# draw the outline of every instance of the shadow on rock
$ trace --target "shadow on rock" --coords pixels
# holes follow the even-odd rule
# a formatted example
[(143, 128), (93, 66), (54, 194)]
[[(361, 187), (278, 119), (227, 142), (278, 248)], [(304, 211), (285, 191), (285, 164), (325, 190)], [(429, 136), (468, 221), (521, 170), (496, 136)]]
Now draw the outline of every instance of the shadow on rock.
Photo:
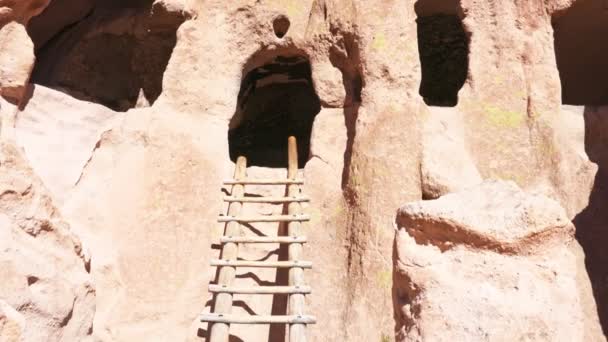
[(606, 246), (608, 239), (608, 129), (608, 107), (589, 107), (585, 108), (585, 148), (590, 160), (598, 164), (598, 169), (588, 206), (575, 217), (573, 221), (576, 227), (576, 238), (584, 250), (586, 268), (591, 282), (600, 320), (604, 334), (608, 333), (608, 250)]

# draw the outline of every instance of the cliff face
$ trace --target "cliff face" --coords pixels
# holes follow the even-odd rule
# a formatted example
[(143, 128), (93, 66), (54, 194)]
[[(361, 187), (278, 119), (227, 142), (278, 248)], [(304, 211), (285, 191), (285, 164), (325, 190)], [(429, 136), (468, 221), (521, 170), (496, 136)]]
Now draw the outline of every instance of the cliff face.
[(401, 207), (397, 216), (396, 251), (394, 281), (394, 299), (399, 341), (454, 341), (469, 340), (506, 341), (521, 340), (544, 341), (600, 341), (604, 339), (596, 312), (590, 285), (584, 272), (584, 259), (580, 245), (574, 241), (574, 228), (558, 203), (538, 194), (526, 194), (512, 182), (498, 181), (487, 181), (479, 185), (431, 201), (413, 202)]
[[(87, 271), (94, 285), (96, 302), (90, 335), (99, 340), (199, 340), (207, 328), (196, 321), (197, 314), (209, 308), (211, 296), (205, 288), (215, 275), (208, 262), (218, 254), (215, 245), (223, 227), (214, 221), (222, 208), (220, 181), (231, 176), (234, 166), (230, 153), (242, 147), (265, 146), (250, 174), (273, 175), (284, 171), (267, 167), (279, 162), (283, 152), (273, 145), (274, 132), (292, 130), (311, 146), (302, 170), (311, 204), (304, 209), (313, 217), (306, 229), (309, 242), (305, 251), (316, 267), (305, 275), (314, 288), (306, 303), (319, 322), (308, 329), (311, 340), (385, 341), (394, 338), (418, 340), (428, 321), (452, 319), (440, 309), (403, 319), (403, 307), (422, 297), (401, 298), (393, 293), (410, 285), (428, 288), (429, 306), (440, 307), (441, 298), (459, 295), (489, 277), (518, 278), (536, 257), (568, 250), (569, 256), (556, 257), (550, 268), (568, 280), (567, 288), (545, 278), (540, 270), (524, 282), (540, 289), (510, 296), (517, 302), (545, 290), (552, 293), (536, 302), (540, 308), (573, 304), (572, 329), (589, 326), (589, 335), (566, 335), (579, 340), (602, 339), (596, 313), (608, 327), (605, 256), (604, 173), (606, 92), (606, 50), (601, 40), (608, 25), (608, 9), (598, 0), (511, 1), (445, 0), (392, 1), (302, 0), (231, 1), (145, 0), (117, 1), (19, 1), (0, 1), (0, 135), (33, 171), (25, 178), (40, 179), (71, 235), (78, 236), (91, 259)], [(462, 286), (399, 266), (398, 260), (419, 253), (437, 254), (441, 250), (409, 235), (408, 224), (395, 223), (395, 212), (407, 202), (438, 198), (474, 187), (488, 179), (511, 180), (524, 192), (545, 196), (555, 212), (576, 224), (576, 237), (586, 257), (584, 266), (570, 225), (561, 238), (534, 245), (534, 253), (506, 257), (499, 251), (483, 251), (492, 262), (478, 273), (462, 272)], [(471, 319), (486, 314), (483, 310), (499, 310), (514, 323), (516, 316), (530, 317), (550, 328), (568, 323), (566, 317), (546, 318), (543, 309), (525, 315), (504, 309), (512, 303), (504, 301), (481, 307)], [(235, 338), (268, 340), (270, 331), (236, 329)], [(475, 260), (475, 252), (457, 249), (442, 256), (451, 263), (462, 253)], [(453, 336), (467, 338), (466, 331), (477, 327), (453, 323)], [(509, 339), (488, 323), (489, 340)], [(513, 189), (504, 201), (525, 201), (526, 197)], [(580, 294), (570, 302), (558, 303), (568, 290)], [(502, 189), (480, 186), (486, 197)], [(286, 125), (276, 118), (278, 112), (290, 113)], [(551, 340), (548, 334), (529, 335), (532, 340)], [(501, 206), (507, 218), (518, 205)], [(459, 236), (448, 234), (446, 243), (458, 243)], [(11, 315), (23, 315), (23, 308), (12, 306)], [(463, 195), (460, 206), (475, 199)], [(441, 254), (427, 259), (443, 263)], [(482, 298), (470, 297), (469, 308)], [(446, 228), (429, 225), (431, 233)], [(450, 213), (437, 213), (439, 222)], [(11, 296), (0, 293), (1, 303)]]
[(90, 257), (52, 202), (52, 199), (17, 148), (9, 143), (0, 143), (0, 274), (2, 281), (0, 285), (0, 340), (5, 341), (63, 341), (86, 340), (91, 337), (95, 312), (95, 291), (89, 271), (90, 265)]

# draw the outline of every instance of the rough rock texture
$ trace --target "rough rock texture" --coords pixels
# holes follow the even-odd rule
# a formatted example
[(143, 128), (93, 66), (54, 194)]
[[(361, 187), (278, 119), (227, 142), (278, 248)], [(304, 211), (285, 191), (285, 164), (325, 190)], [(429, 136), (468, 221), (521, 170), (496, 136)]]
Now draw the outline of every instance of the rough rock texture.
[(205, 139), (225, 140), (225, 132), (200, 125), (191, 117), (178, 114), (163, 118), (140, 112), (130, 112), (118, 126), (102, 136), (95, 151), (95, 157), (87, 164), (82, 177), (64, 206), (66, 214), (92, 250), (92, 273), (95, 279), (99, 298), (94, 329), (97, 336), (107, 340), (136, 340), (153, 334), (160, 340), (183, 340), (196, 338), (196, 329), (188, 330), (189, 325), (203, 309), (207, 300), (206, 287), (213, 272), (205, 262), (212, 258), (211, 243), (215, 242), (216, 216), (219, 212), (219, 184), (212, 181), (223, 177), (214, 165), (221, 153), (215, 145), (207, 144), (201, 136), (203, 131)]
[(4, 301), (0, 301), (0, 337), (5, 341), (15, 342), (24, 340), (25, 320), (23, 316)]
[(512, 182), (488, 181), (477, 187), (447, 195), (437, 200), (407, 204), (399, 209), (396, 221), (398, 228), (395, 245), (394, 294), (398, 341), (600, 341), (604, 339), (595, 311), (591, 288), (583, 269), (583, 256), (581, 248), (574, 239), (574, 227), (559, 204), (541, 195), (526, 194)]
[[(117, 118), (117, 113), (97, 104), (77, 100), (62, 93), (36, 84), (31, 90), (31, 96), (24, 110), (19, 113), (15, 126), (17, 141), (24, 149), (33, 169), (41, 178), (56, 199), (60, 204), (68, 196), (72, 188), (80, 179), (83, 169), (87, 164), (102, 134), (112, 126), (113, 119)], [(71, 146), (67, 150), (64, 146)]]
[(0, 96), (7, 98), (11, 101), (15, 102), (19, 102), (25, 95), (24, 91), (34, 65), (33, 45), (26, 32), (24, 27), (32, 17), (41, 13), (49, 3), (49, 0), (22, 0), (18, 1), (10, 0), (0, 0)]
[(27, 164), (19, 150), (13, 145), (0, 142), (0, 280), (0, 341), (82, 341), (90, 337), (95, 313), (95, 292), (88, 270), (90, 261), (77, 237), (73, 234), (54, 206), (51, 199), (42, 185)]
[(0, 50), (2, 50), (0, 57), (0, 95), (10, 101), (18, 103), (25, 94), (26, 86), (28, 82), (34, 61), (34, 47), (26, 32), (25, 28), (20, 24), (12, 22), (0, 28)]
[[(304, 277), (315, 289), (306, 306), (319, 322), (308, 329), (310, 340), (387, 341), (394, 335), (393, 300), (391, 296), (395, 210), (405, 202), (448, 195), (490, 178), (513, 180), (523, 189), (548, 195), (566, 209), (568, 220), (577, 217), (577, 234), (584, 248), (600, 314), (608, 307), (602, 280), (607, 268), (601, 257), (603, 223), (595, 219), (605, 204), (595, 166), (585, 154), (584, 142), (598, 142), (595, 151), (604, 151), (601, 131), (588, 127), (590, 115), (561, 108), (560, 90), (580, 89), (580, 83), (562, 88), (558, 68), (564, 61), (555, 57), (554, 32), (569, 32), (569, 20), (559, 24), (577, 4), (595, 0), (514, 1), (447, 0), (252, 0), (218, 1), (172, 0), (52, 1), (45, 12), (46, 1), (0, 1), (0, 26), (8, 22), (0, 35), (0, 84), (9, 96), (0, 98), (0, 139), (23, 148), (27, 162), (45, 184), (69, 225), (91, 251), (91, 272), (98, 296), (92, 335), (103, 341), (160, 340), (198, 340), (208, 329), (195, 318), (212, 304), (206, 288), (216, 271), (208, 266), (223, 227), (214, 221), (222, 208), (220, 182), (233, 174), (228, 138), (229, 124), (239, 111), (239, 96), (249, 72), (263, 68), (279, 57), (300, 57), (310, 62), (312, 87), (321, 106), (312, 123), (309, 160), (302, 170), (312, 202), (306, 209), (313, 218), (306, 228), (310, 242), (304, 254), (316, 264)], [(234, 340), (278, 335), (276, 328), (259, 327), (235, 330)], [(583, 266), (562, 255), (563, 272), (581, 272), (576, 285), (583, 289), (588, 282)], [(23, 320), (13, 312), (5, 309), (3, 330), (16, 331)], [(594, 303), (581, 301), (586, 320), (595, 320)], [(591, 79), (585, 87), (605, 90), (603, 79)], [(253, 303), (262, 315), (270, 302)], [(258, 174), (275, 174), (276, 169), (251, 169)], [(572, 241), (564, 238), (550, 241), (572, 247)], [(561, 289), (545, 282), (548, 294)], [(276, 279), (277, 274), (263, 274), (264, 280)], [(601, 25), (603, 16), (589, 17)], [(298, 97), (287, 90), (283, 98)]]
[(435, 199), (445, 194), (478, 184), (482, 179), (468, 151), (463, 138), (463, 130), (462, 123), (458, 118), (463, 114), (453, 108), (429, 108), (429, 112), (425, 122), (422, 154), (421, 159), (421, 179), (422, 195), (424, 199)]

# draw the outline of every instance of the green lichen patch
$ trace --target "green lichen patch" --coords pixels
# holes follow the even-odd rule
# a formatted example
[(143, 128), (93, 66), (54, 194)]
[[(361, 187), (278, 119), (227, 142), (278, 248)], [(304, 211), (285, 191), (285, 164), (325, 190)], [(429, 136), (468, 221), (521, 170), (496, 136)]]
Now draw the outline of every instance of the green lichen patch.
[(525, 116), (523, 113), (503, 109), (493, 105), (484, 105), (484, 111), (489, 122), (498, 127), (505, 128), (516, 128), (523, 124)]

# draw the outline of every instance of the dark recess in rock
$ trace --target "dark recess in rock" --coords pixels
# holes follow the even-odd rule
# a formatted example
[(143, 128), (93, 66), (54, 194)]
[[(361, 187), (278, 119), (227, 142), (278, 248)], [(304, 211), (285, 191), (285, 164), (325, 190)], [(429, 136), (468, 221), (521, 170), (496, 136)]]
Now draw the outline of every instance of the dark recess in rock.
[(458, 102), (458, 93), (466, 81), (468, 72), (468, 39), (458, 15), (439, 15), (421, 16), (417, 19), (418, 35), (418, 45), (422, 71), (422, 78), (419, 91), (426, 104), (432, 106), (455, 106)]
[[(32, 21), (28, 29), (34, 40), (37, 60), (32, 76), (32, 82), (56, 89), (82, 100), (99, 103), (117, 111), (125, 111), (136, 106), (139, 100), (151, 104), (161, 95), (163, 75), (176, 43), (176, 31), (183, 22), (189, 18), (188, 13), (168, 11), (161, 3), (153, 5), (151, 1), (99, 2), (83, 17), (76, 20), (62, 20), (67, 26), (59, 28), (50, 24), (56, 17), (69, 12), (64, 12), (52, 5)], [(46, 27), (52, 27), (57, 31), (51, 38), (39, 31)], [(68, 6), (70, 2), (60, 1), (63, 6)]]
[(273, 23), (273, 27), (275, 35), (279, 38), (283, 38), (286, 34), (288, 31), (290, 27), (290, 22), (288, 18), (285, 16), (281, 15), (274, 19)]
[(228, 133), (230, 158), (235, 161), (238, 156), (245, 155), (248, 159), (248, 165), (270, 167), (287, 167), (287, 137), (293, 134), (296, 138), (298, 143), (298, 162), (301, 169), (309, 159), (310, 139), (314, 118), (319, 112), (321, 108), (320, 101), (312, 85), (311, 68), (309, 61), (302, 57), (277, 57), (271, 62), (252, 70), (243, 77), (238, 99), (238, 108)]
[(562, 103), (573, 105), (608, 105), (608, 9), (604, 7), (604, 1), (592, 0), (579, 0), (566, 11), (553, 16), (554, 40), (556, 59), (561, 81), (562, 91)]

